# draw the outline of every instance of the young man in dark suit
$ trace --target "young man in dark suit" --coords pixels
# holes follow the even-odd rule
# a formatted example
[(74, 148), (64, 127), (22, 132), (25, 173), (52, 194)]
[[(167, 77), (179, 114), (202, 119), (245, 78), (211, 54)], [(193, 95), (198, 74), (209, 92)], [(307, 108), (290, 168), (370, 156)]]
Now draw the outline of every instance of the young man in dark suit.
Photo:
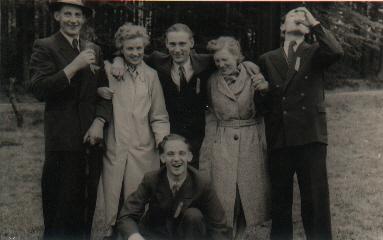
[[(283, 47), (266, 53), (260, 57), (260, 69), (271, 86), (266, 101), (268, 111), (265, 116), (266, 134), (269, 151), (272, 188), (272, 223), (271, 240), (281, 239), (285, 240), (292, 239), (292, 210), (293, 188), (293, 175), (297, 174), (301, 197), (301, 214), (306, 235), (308, 239), (332, 240), (326, 162), (327, 134), (326, 117), (324, 101), (324, 86), (323, 73), (326, 68), (340, 58), (343, 53), (341, 46), (331, 34), (312, 15), (306, 8), (297, 8), (288, 13), (281, 27), (284, 37)], [(314, 45), (305, 42), (305, 34), (313, 33), (317, 41)]]
[[(198, 168), (199, 153), (205, 133), (205, 112), (207, 103), (206, 92), (206, 83), (212, 72), (215, 68), (212, 56), (208, 54), (197, 54), (192, 51), (194, 44), (193, 33), (186, 24), (176, 23), (168, 28), (166, 32), (166, 45), (169, 55), (156, 51), (145, 57), (145, 62), (150, 66), (157, 70), (164, 94), (166, 106), (169, 116), (171, 132), (179, 134), (187, 138), (191, 144), (192, 148), (193, 158), (191, 165)], [(119, 57), (115, 59), (112, 71), (115, 76), (122, 76), (125, 71), (123, 59)]]
[(84, 5), (81, 0), (59, 0), (52, 3), (50, 7), (54, 14), (54, 19), (60, 24), (60, 30), (51, 36), (43, 39), (36, 40), (34, 44), (30, 62), (31, 82), (31, 90), (38, 99), (46, 103), (44, 116), (45, 138), (45, 159), (42, 178), (42, 190), (44, 225), (44, 239), (80, 239), (89, 238), (97, 193), (97, 188), (101, 166), (102, 149), (98, 145), (102, 140), (104, 123), (111, 118), (111, 102), (97, 98), (97, 87), (107, 84), (105, 74), (103, 70), (103, 61), (100, 48), (96, 45), (80, 38), (80, 31), (87, 17), (91, 16), (92, 10)]
[(147, 173), (136, 191), (130, 195), (124, 204), (117, 221), (117, 230), (122, 238), (127, 240), (160, 239), (168, 240), (175, 239), (179, 240), (184, 239), (192, 240), (209, 239), (223, 240), (226, 239), (226, 219), (224, 211), (211, 185), (199, 175), (196, 169), (187, 166), (192, 159), (192, 155), (189, 144), (184, 137), (176, 134), (170, 134), (164, 138), (163, 142), (159, 146), (161, 162), (166, 166), (157, 171)]

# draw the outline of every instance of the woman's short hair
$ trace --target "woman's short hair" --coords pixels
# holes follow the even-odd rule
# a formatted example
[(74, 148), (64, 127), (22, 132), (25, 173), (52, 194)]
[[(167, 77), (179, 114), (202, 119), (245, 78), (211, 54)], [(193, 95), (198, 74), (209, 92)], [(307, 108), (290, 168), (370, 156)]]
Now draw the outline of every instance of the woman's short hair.
[(178, 23), (174, 24), (168, 28), (165, 34), (165, 37), (167, 37), (168, 33), (173, 32), (185, 32), (189, 34), (190, 39), (193, 39), (193, 33), (191, 29), (185, 24), (181, 23)]
[(229, 51), (233, 55), (238, 57), (238, 62), (242, 62), (244, 58), (239, 41), (232, 37), (224, 36), (222, 36), (218, 38), (213, 40), (210, 40), (207, 45), (207, 50), (214, 52), (214, 53), (223, 49), (225, 49)]
[(126, 23), (119, 27), (119, 28), (115, 34), (115, 45), (118, 50), (122, 50), (123, 43), (125, 40), (138, 38), (142, 38), (145, 48), (149, 43), (149, 37), (146, 28), (142, 26), (131, 24), (133, 23)]
[(176, 134), (170, 134), (166, 136), (165, 136), (161, 142), (158, 147), (159, 149), (159, 154), (163, 154), (165, 150), (165, 146), (168, 141), (174, 140), (178, 140), (185, 143), (187, 146), (190, 152), (192, 152), (192, 148), (191, 145), (188, 140), (184, 137), (180, 135)]

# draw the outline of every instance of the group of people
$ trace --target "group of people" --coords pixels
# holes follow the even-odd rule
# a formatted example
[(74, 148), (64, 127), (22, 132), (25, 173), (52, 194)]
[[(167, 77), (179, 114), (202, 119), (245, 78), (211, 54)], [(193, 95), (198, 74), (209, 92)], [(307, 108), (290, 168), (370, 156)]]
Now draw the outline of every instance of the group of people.
[[(165, 43), (168, 53), (155, 51), (147, 56), (144, 51), (150, 40), (146, 28), (127, 22), (117, 30), (114, 41), (119, 55), (112, 61), (103, 61), (101, 49), (95, 44), (80, 38), (80, 31), (87, 18), (92, 15), (92, 10), (80, 0), (57, 0), (50, 5), (54, 17), (61, 29), (50, 37), (35, 41), (30, 63), (31, 77), (31, 90), (38, 99), (45, 102), (45, 158), (42, 180), (42, 191), (44, 226), (44, 239), (89, 239), (98, 191), (103, 192), (105, 206), (105, 239), (242, 239), (245, 231), (272, 219), (271, 240), (292, 239), (293, 176), (297, 174), (301, 197), (301, 210), (304, 229), (308, 239), (332, 239), (326, 164), (327, 129), (324, 101), (323, 71), (343, 54), (343, 50), (331, 33), (320, 24), (305, 7), (296, 8), (287, 13), (281, 27), (284, 41), (282, 47), (261, 55), (257, 64), (244, 59), (239, 41), (232, 37), (223, 36), (208, 42), (207, 49), (212, 54), (197, 54), (193, 49), (194, 44), (193, 33), (187, 25), (179, 23), (170, 26), (165, 33)], [(312, 44), (306, 42), (304, 36), (311, 32), (317, 41)]]

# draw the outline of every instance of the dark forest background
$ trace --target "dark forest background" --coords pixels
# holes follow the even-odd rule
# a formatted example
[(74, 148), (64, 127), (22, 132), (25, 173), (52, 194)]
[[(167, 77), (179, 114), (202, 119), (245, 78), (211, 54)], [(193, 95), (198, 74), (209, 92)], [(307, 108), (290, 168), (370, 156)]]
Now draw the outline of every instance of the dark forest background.
[[(332, 2), (328, 3), (280, 2), (263, 3), (259, 2), (154, 2), (132, 1), (95, 1), (87, 1), (94, 9), (94, 18), (89, 20), (83, 32), (85, 37), (94, 41), (102, 47), (106, 58), (111, 58), (114, 51), (113, 44), (113, 36), (118, 27), (127, 21), (146, 26), (151, 36), (151, 44), (146, 51), (154, 49), (164, 50), (164, 32), (172, 23), (181, 22), (189, 25), (194, 32), (197, 52), (206, 52), (205, 48), (207, 41), (221, 35), (230, 35), (240, 39), (246, 58), (256, 61), (259, 55), (280, 45), (280, 32), (279, 28), (281, 17), (291, 9), (300, 6), (306, 6), (321, 21), (323, 25), (331, 30), (344, 47), (346, 55), (339, 63), (331, 68), (327, 74), (327, 87), (332, 88), (363, 83), (377, 88), (383, 86), (383, 4), (370, 2)], [(0, 42), (0, 91), (8, 89), (9, 79), (14, 78), (19, 92), (23, 92), (29, 78), (28, 67), (33, 41), (38, 38), (45, 37), (57, 31), (58, 27), (54, 21), (48, 7), (48, 0), (0, 0), (0, 23), (1, 27)]]

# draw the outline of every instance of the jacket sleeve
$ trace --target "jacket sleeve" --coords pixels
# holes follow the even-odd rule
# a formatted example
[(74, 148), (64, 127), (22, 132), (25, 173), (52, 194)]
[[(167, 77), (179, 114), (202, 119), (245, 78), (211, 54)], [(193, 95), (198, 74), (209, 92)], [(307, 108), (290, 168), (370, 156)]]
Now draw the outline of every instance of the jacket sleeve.
[(123, 239), (128, 239), (131, 235), (135, 233), (139, 233), (139, 222), (145, 211), (145, 205), (149, 202), (151, 193), (150, 186), (147, 176), (145, 175), (143, 180), (138, 187), (137, 190), (130, 195), (125, 202), (119, 214), (116, 224), (118, 232), (122, 235)]
[(155, 72), (152, 83), (151, 90), (151, 107), (149, 113), (149, 119), (151, 127), (155, 137), (156, 145), (160, 143), (164, 137), (170, 133), (170, 126), (168, 114), (165, 103), (163, 91), (158, 77), (157, 72)]
[[(110, 122), (113, 112), (112, 102), (111, 100), (107, 100), (97, 95), (96, 116), (96, 117), (100, 117), (104, 119), (106, 122)], [(96, 78), (98, 87), (107, 87), (109, 86), (109, 82), (107, 78), (104, 64), (102, 51), (98, 47), (98, 65), (100, 68), (98, 72), (97, 70)]]
[(38, 100), (43, 101), (51, 96), (53, 96), (69, 87), (70, 85), (69, 81), (66, 75), (62, 69), (58, 69), (54, 62), (54, 59), (51, 52), (47, 46), (40, 40), (36, 40), (33, 45), (32, 55), (30, 61), (30, 74), (31, 78), (30, 85), (30, 89), (33, 94)]
[(318, 59), (319, 63), (324, 67), (327, 67), (334, 63), (341, 58), (344, 54), (344, 52), (340, 44), (332, 34), (329, 30), (325, 29), (321, 24), (317, 24), (319, 25), (316, 25), (311, 29), (314, 34), (315, 35), (318, 42), (318, 49), (316, 55), (314, 59)]
[(229, 239), (226, 237), (228, 229), (226, 225), (226, 216), (223, 208), (216, 194), (216, 193), (213, 189), (211, 184), (209, 182), (206, 186), (202, 195), (202, 204), (201, 211), (205, 219), (206, 219), (208, 235), (211, 239), (216, 240), (224, 240)]

